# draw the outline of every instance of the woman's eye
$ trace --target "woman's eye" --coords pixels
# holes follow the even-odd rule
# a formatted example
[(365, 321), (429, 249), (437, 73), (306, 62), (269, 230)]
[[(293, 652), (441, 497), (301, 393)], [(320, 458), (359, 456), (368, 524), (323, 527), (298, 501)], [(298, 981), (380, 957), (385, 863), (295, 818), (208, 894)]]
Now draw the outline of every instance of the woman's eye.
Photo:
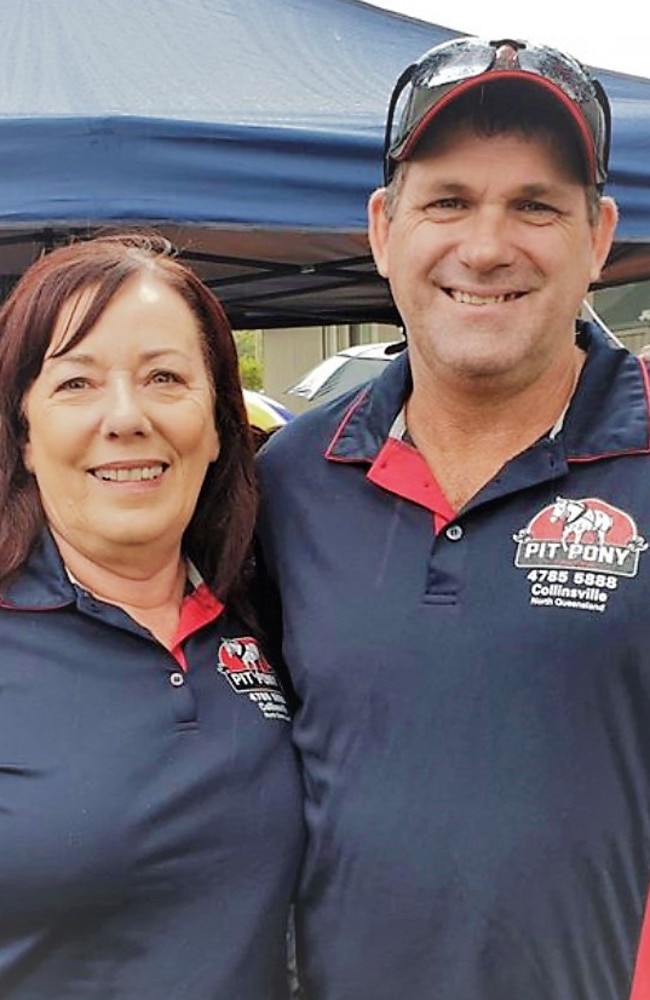
[(89, 384), (89, 380), (85, 377), (77, 376), (65, 380), (57, 386), (57, 391), (73, 391), (87, 388)]
[(181, 377), (176, 373), (171, 371), (164, 370), (154, 372), (151, 377), (151, 381), (156, 384), (180, 384), (182, 381)]

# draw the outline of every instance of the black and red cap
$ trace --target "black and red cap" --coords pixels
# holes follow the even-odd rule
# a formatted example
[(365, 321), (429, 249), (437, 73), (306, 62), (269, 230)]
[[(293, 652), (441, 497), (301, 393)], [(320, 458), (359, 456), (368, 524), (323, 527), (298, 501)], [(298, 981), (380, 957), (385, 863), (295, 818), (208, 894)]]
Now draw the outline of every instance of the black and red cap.
[(602, 85), (574, 58), (550, 47), (509, 39), (489, 41), (471, 37), (461, 37), (432, 48), (406, 69), (397, 81), (389, 104), (384, 147), (384, 182), (389, 183), (397, 164), (408, 159), (437, 114), (467, 90), (499, 80), (519, 81), (539, 86), (558, 102), (574, 125), (584, 154), (589, 182), (602, 189), (606, 181), (611, 137), (611, 112), (609, 102)]

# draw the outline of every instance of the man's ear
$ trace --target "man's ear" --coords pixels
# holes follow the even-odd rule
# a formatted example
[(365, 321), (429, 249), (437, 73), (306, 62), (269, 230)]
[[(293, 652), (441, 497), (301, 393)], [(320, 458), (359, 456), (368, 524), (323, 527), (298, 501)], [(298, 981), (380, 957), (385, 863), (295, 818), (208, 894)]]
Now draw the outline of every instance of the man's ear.
[(595, 281), (599, 278), (613, 242), (618, 219), (618, 211), (615, 201), (610, 197), (603, 197), (600, 202), (598, 218), (593, 229), (593, 241), (592, 256), (591, 281)]
[(386, 188), (379, 188), (373, 192), (368, 201), (368, 238), (378, 272), (384, 278), (388, 278), (388, 256), (387, 245), (390, 222), (386, 213)]

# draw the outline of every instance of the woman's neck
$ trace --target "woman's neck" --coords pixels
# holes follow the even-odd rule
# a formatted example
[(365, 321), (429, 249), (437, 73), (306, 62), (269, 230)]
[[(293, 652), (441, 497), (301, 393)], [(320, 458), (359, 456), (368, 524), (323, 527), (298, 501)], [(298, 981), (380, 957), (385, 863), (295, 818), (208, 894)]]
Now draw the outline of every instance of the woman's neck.
[(171, 554), (154, 567), (138, 564), (116, 564), (96, 561), (74, 547), (54, 531), (53, 536), (68, 571), (76, 582), (101, 600), (122, 608), (135, 620), (147, 628), (169, 649), (176, 631), (186, 582), (186, 566), (179, 550)]

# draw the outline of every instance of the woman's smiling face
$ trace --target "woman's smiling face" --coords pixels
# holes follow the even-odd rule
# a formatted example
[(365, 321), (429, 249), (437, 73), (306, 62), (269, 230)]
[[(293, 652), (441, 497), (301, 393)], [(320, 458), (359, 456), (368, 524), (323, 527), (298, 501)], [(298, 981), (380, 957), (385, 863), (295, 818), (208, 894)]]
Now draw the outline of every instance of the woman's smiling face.
[(22, 405), (28, 428), (23, 454), (26, 467), (36, 478), (46, 519), (55, 536), (87, 558), (109, 566), (113, 559), (122, 564), (129, 550), (160, 546), (180, 548), (182, 536), (191, 518), (209, 465), (219, 454), (219, 441), (214, 418), (214, 392), (203, 355), (202, 336), (196, 318), (182, 296), (158, 277), (148, 274), (135, 276), (121, 287), (85, 338), (67, 352), (65, 346), (70, 341), (93, 292), (84, 293), (62, 308), (39, 375), (26, 393)]

